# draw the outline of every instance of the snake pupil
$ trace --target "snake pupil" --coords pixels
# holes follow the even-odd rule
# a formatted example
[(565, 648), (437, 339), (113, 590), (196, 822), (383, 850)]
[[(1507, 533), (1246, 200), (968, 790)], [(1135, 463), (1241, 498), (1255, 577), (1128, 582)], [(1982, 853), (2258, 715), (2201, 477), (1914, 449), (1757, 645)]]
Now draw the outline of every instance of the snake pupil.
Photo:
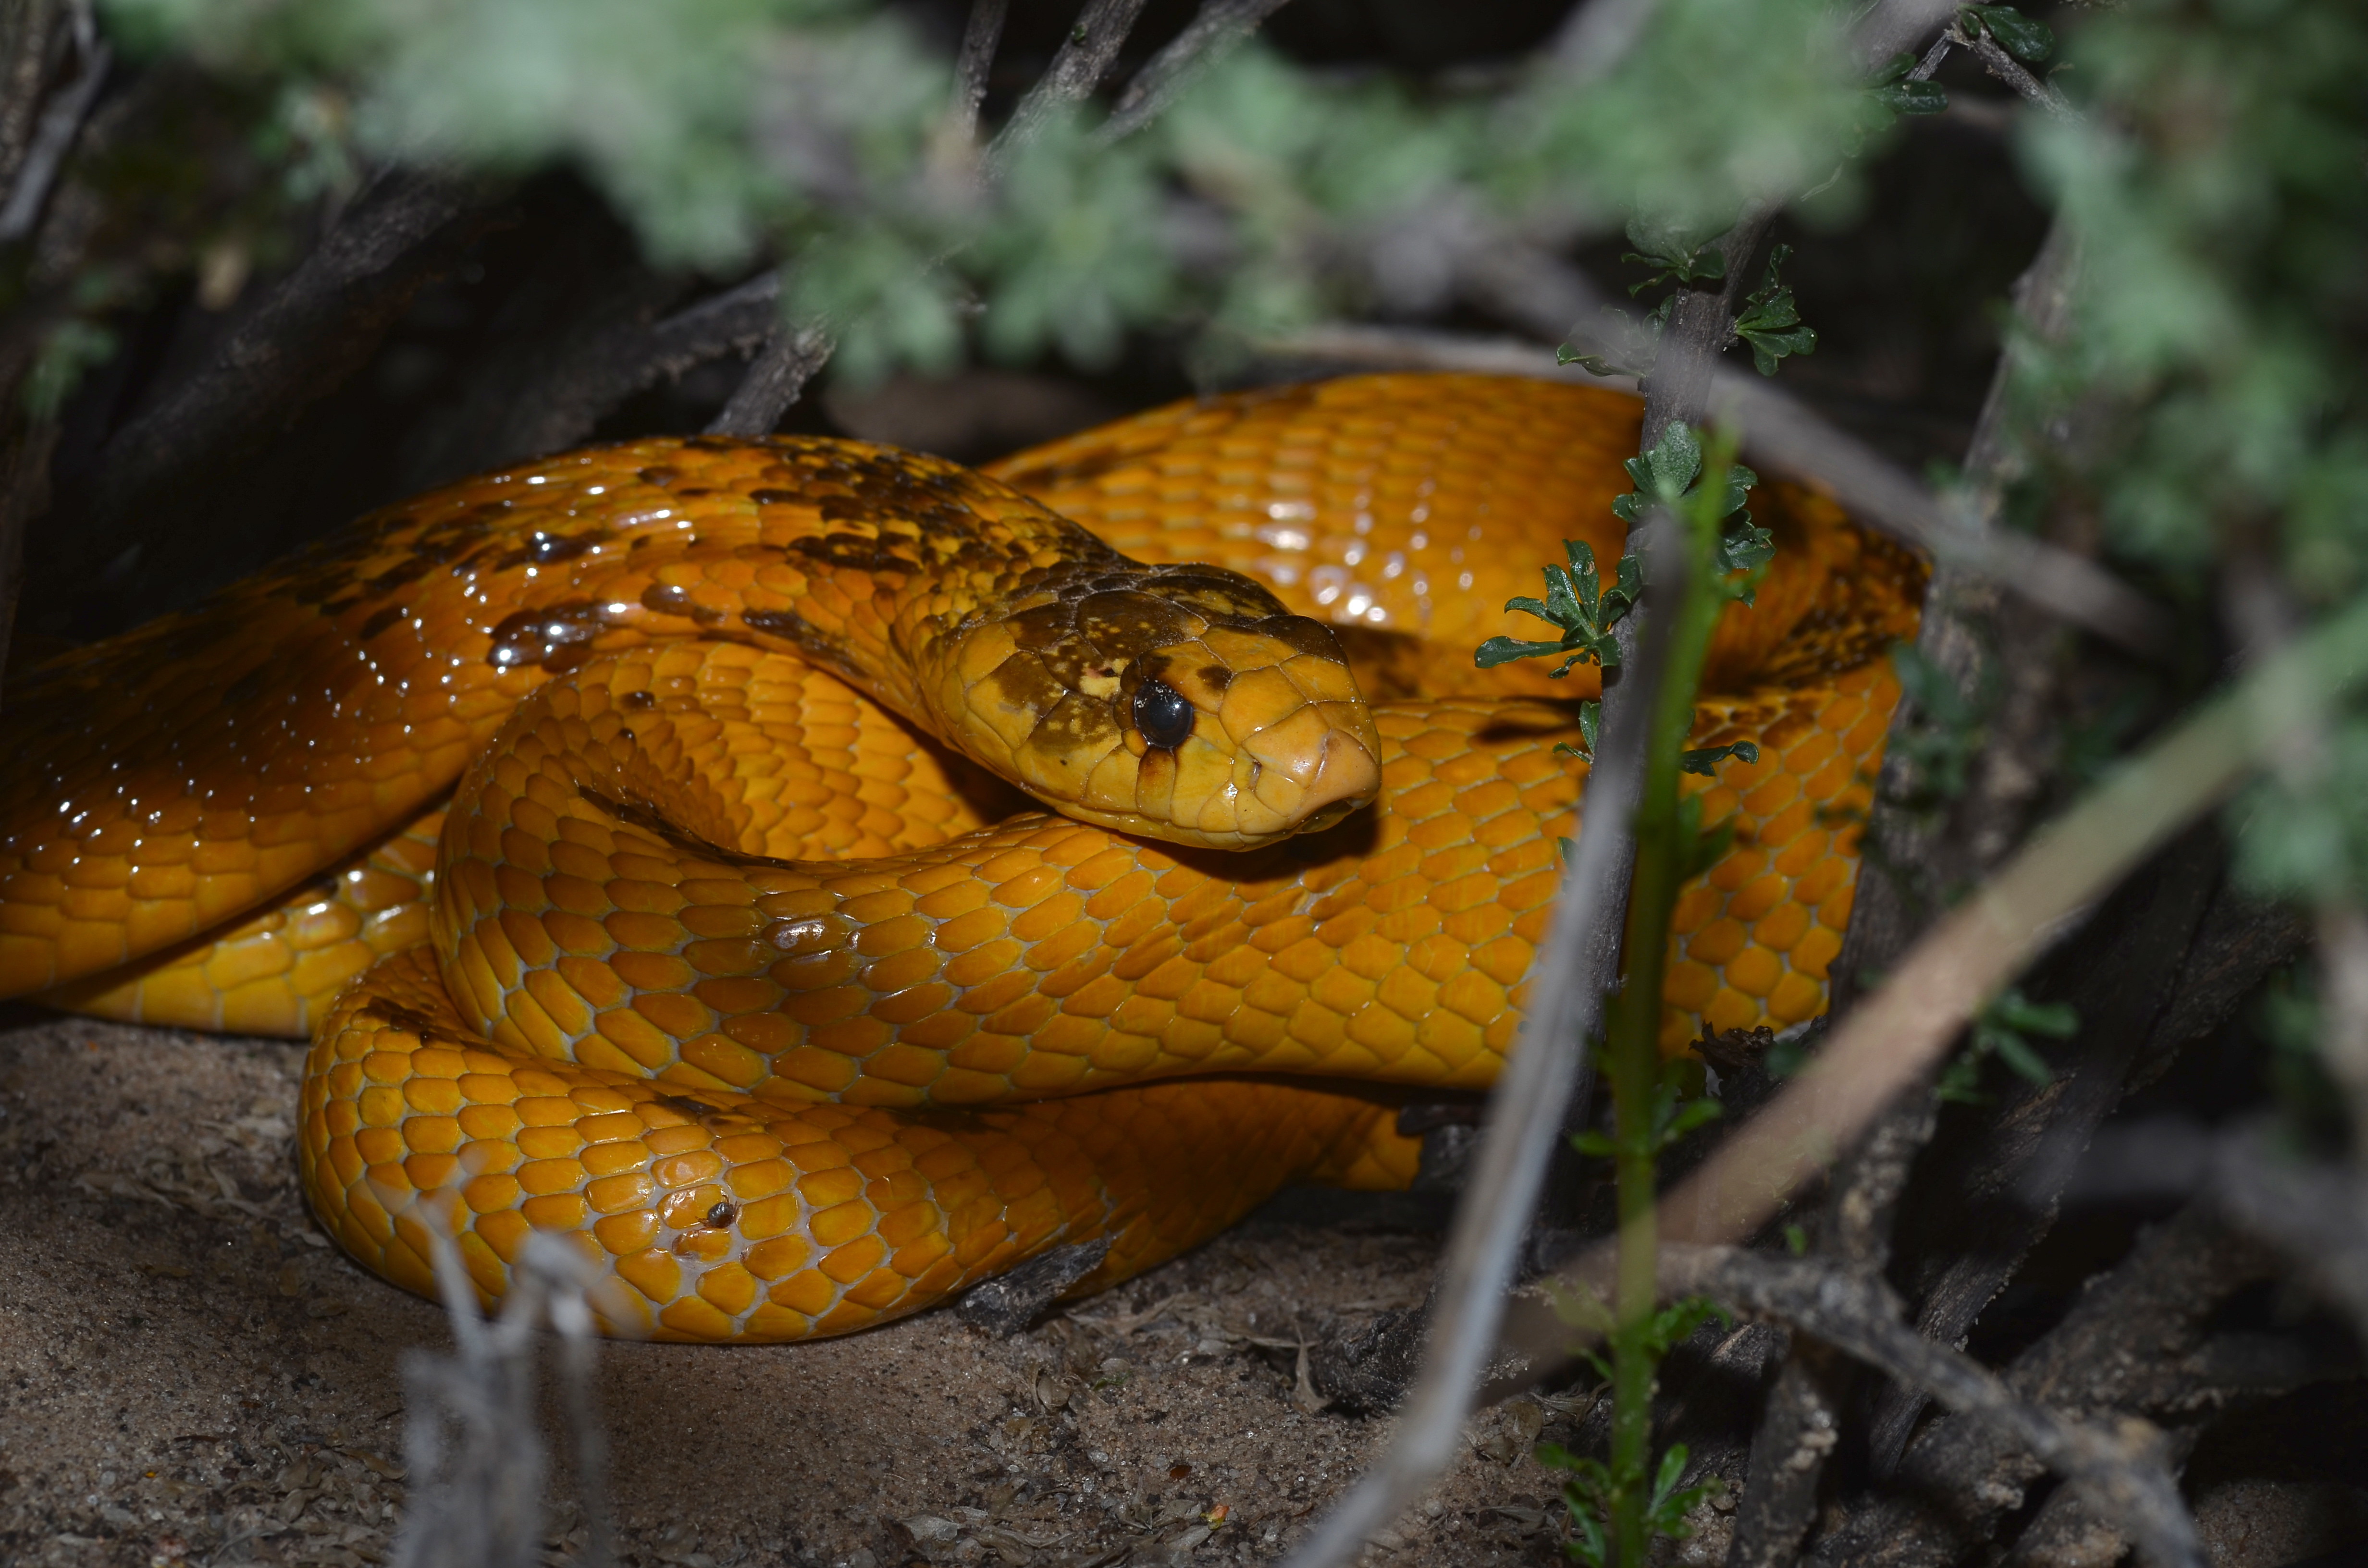
[(1192, 733), (1194, 716), (1192, 706), (1183, 695), (1163, 681), (1155, 677), (1144, 681), (1133, 699), (1133, 714), (1136, 727), (1148, 745), (1170, 749), (1179, 745)]

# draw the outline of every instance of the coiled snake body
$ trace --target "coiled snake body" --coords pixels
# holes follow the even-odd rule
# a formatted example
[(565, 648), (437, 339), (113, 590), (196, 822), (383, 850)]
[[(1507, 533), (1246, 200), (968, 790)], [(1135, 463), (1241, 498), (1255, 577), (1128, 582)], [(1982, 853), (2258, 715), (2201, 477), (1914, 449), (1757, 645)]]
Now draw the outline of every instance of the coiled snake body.
[[(321, 1221), (369, 1267), (422, 1291), (439, 1230), (491, 1299), (531, 1231), (564, 1233), (598, 1269), (596, 1311), (613, 1332), (700, 1340), (776, 1340), (841, 1332), (922, 1308), (1057, 1244), (1108, 1239), (1090, 1291), (1197, 1244), (1291, 1178), (1403, 1186), (1416, 1147), (1394, 1128), (1404, 1086), (1485, 1088), (1508, 1046), (1578, 793), (1567, 692), (1530, 669), (1475, 671), (1469, 652), (1567, 537), (1618, 553), (1608, 504), (1636, 432), (1633, 401), (1552, 383), (1467, 377), (1370, 377), (1163, 409), (973, 472), (893, 449), (815, 439), (643, 441), (530, 463), (376, 514), (279, 571), (28, 675), (0, 717), (0, 989), (120, 1018), (310, 1036), (299, 1160)], [(1754, 607), (1722, 624), (1699, 733), (1762, 745), (1705, 783), (1705, 820), (1736, 822), (1736, 848), (1681, 900), (1668, 1033), (1804, 1020), (1820, 1009), (1856, 867), (1850, 836), (1894, 697), (1879, 651), (1913, 627), (1920, 569), (1803, 490), (1775, 491), (1778, 560)]]

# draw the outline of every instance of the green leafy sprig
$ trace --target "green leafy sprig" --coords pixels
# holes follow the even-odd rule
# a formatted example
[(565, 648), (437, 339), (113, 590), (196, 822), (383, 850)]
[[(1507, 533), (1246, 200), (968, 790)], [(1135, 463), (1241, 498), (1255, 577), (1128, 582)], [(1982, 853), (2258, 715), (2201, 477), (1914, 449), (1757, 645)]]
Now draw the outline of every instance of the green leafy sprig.
[(1815, 330), (1802, 323), (1792, 289), (1780, 281), (1780, 267), (1793, 256), (1793, 247), (1780, 244), (1771, 249), (1761, 287), (1747, 297), (1746, 309), (1737, 316), (1733, 328), (1736, 336), (1751, 347), (1756, 369), (1763, 376), (1773, 376), (1783, 358), (1814, 354), (1818, 340)]
[[(1614, 582), (1603, 585), (1591, 547), (1583, 541), (1565, 541), (1568, 566), (1544, 566), (1545, 598), (1517, 597), (1506, 602), (1505, 609), (1529, 614), (1557, 627), (1560, 636), (1552, 640), (1526, 640), (1500, 636), (1488, 639), (1475, 652), (1475, 665), (1487, 669), (1525, 658), (1567, 654), (1561, 665), (1550, 672), (1550, 678), (1563, 678), (1577, 664), (1592, 662), (1611, 668), (1620, 663), (1612, 629), (1633, 608), (1642, 593), (1641, 567), (1634, 554), (1623, 555), (1617, 564)], [(1594, 740), (1590, 730), (1587, 736), (1590, 750)]]
[(2078, 1026), (2078, 1013), (2067, 1004), (2034, 1004), (2018, 991), (2009, 987), (1989, 1003), (1973, 1023), (1967, 1045), (1943, 1073), (1935, 1089), (1939, 1099), (1981, 1105), (1990, 1098), (1978, 1088), (1985, 1063), (1993, 1056), (2034, 1086), (2044, 1088), (2053, 1082), (2055, 1073), (2028, 1038), (2034, 1035), (2063, 1040), (2075, 1034)]
[(1972, 5), (1959, 7), (1958, 25), (1969, 33), (1977, 30), (1986, 32), (2012, 56), (2030, 64), (2044, 62), (2053, 53), (2055, 40), (2052, 30), (2045, 24), (2025, 15), (2012, 6), (2001, 5)]

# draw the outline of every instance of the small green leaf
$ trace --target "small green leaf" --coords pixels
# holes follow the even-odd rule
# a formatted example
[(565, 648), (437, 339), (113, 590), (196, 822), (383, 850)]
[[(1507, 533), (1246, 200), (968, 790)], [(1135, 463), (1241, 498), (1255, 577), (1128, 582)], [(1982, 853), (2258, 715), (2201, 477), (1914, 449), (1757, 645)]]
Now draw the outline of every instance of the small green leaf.
[(2022, 14), (2012, 6), (1998, 5), (1975, 5), (1961, 7), (1960, 19), (1971, 18), (2016, 58), (2031, 63), (2045, 61), (2053, 51), (2055, 42), (2051, 29), (2044, 23)]
[(1805, 1256), (1808, 1250), (1809, 1239), (1805, 1229), (1798, 1223), (1787, 1223), (1782, 1227), (1782, 1232), (1787, 1251), (1793, 1256)]
[(1614, 1146), (1609, 1136), (1599, 1131), (1587, 1131), (1571, 1135), (1569, 1142), (1575, 1151), (1583, 1155), (1598, 1158), (1611, 1158), (1614, 1152)]
[(1687, 1445), (1673, 1444), (1663, 1455), (1656, 1474), (1652, 1490), (1653, 1501), (1657, 1504), (1667, 1498), (1675, 1489), (1690, 1456)]
[(1880, 105), (1896, 114), (1914, 116), (1930, 116), (1943, 112), (1948, 108), (1945, 89), (1930, 81), (1902, 81), (1872, 89), (1872, 96)]
[(1754, 743), (1747, 741), (1719, 746), (1687, 750), (1680, 754), (1679, 767), (1682, 772), (1715, 778), (1715, 765), (1730, 757), (1736, 757), (1748, 764), (1756, 764), (1759, 759), (1759, 748)]
[(2054, 1082), (2054, 1073), (2046, 1062), (2019, 1035), (2002, 1031), (1994, 1038), (1993, 1046), (2000, 1059), (2015, 1073), (2038, 1087), (2045, 1087)]

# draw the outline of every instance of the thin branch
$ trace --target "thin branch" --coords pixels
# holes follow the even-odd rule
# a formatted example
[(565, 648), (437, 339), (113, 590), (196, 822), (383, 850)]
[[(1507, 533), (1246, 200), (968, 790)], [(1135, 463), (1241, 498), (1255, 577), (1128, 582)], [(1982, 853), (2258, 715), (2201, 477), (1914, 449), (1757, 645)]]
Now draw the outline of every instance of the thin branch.
[[(1825, 1468), (1838, 1439), (1845, 1404), (1859, 1380), (1816, 1339), (1792, 1337), (1755, 1430), (1743, 1494), (1738, 1503), (1726, 1568), (1786, 1568), (1815, 1518)], [(1878, 1280), (1890, 1259), (1892, 1219), (1918, 1154), (1931, 1135), (1936, 1109), (1930, 1095), (1900, 1096), (1839, 1168), (1822, 1212), (1817, 1237), (1817, 1255), (1858, 1278)]]
[[(2062, 1320), (2007, 1367), (2003, 1381), (2016, 1398), (2104, 1421), (2151, 1421), (2173, 1426), (2164, 1449), (2175, 1455), (2190, 1433), (2239, 1399), (2276, 1393), (2347, 1369), (2347, 1360), (2284, 1336), (2213, 1331), (2225, 1302), (2274, 1270), (2270, 1252), (2222, 1221), (2206, 1204), (2193, 1204), (2143, 1236), (2126, 1259), (2086, 1288)], [(1945, 1416), (1925, 1426), (1908, 1452), (1896, 1484), (1852, 1516), (1821, 1545), (1817, 1560), (1827, 1568), (1943, 1568), (1988, 1553), (1998, 1532), (2023, 1508), (2045, 1468), (2011, 1436), (1962, 1417)]]
[(249, 310), (207, 363), (160, 394), (142, 414), (113, 433), (93, 466), (95, 480), (67, 510), (74, 526), (53, 531), (60, 558), (44, 564), (69, 579), (90, 575), (131, 543), (168, 539), (180, 497), (205, 490), (290, 425), (309, 406), (363, 366), (418, 290), (459, 264), (470, 244), (494, 222), (494, 186), (433, 173), (391, 172), (356, 199), (312, 254)]
[(1869, 11), (1854, 31), (1852, 44), (1861, 68), (1871, 72), (1897, 54), (1913, 49), (1936, 28), (1943, 24), (1954, 12), (1959, 0), (1884, 0)]
[(981, 108), (987, 91), (991, 68), (1006, 20), (1008, 0), (973, 0), (964, 36), (957, 60), (955, 87), (939, 133), (947, 144), (966, 147), (974, 142)]
[(1133, 76), (1119, 97), (1110, 118), (1096, 130), (1094, 140), (1104, 146), (1135, 133), (1167, 110), (1200, 76), (1227, 57), (1288, 0), (1205, 0), (1191, 22)]
[(1727, 1247), (1668, 1246), (1664, 1251), (1658, 1278), (1665, 1298), (1703, 1294), (1749, 1313), (1775, 1319), (1924, 1391), (1949, 1409), (1972, 1417), (2080, 1486), (2118, 1519), (2158, 1568), (2202, 1568), (2204, 1558), (2172, 1475), (2161, 1460), (2157, 1432), (2141, 1421), (2110, 1432), (2018, 1397), (1998, 1377), (1962, 1352), (1925, 1340), (1899, 1319), (1896, 1301), (1879, 1279), (1812, 1261)]
[(785, 323), (778, 326), (757, 355), (726, 405), (706, 428), (709, 434), (755, 437), (771, 434), (790, 406), (797, 401), (809, 379), (827, 362), (835, 346), (831, 335), (817, 325), (797, 326)]
[(1604, 995), (1584, 957), (1622, 919), (1634, 846), (1631, 824), (1642, 782), (1644, 742), (1667, 656), (1675, 603), (1683, 590), (1682, 563), (1657, 562), (1646, 581), (1647, 634), (1625, 672), (1632, 699), (1608, 713), (1581, 805), (1585, 826), (1565, 874), (1549, 932), (1531, 968), (1531, 996), (1515, 1049), (1490, 1099), (1490, 1111), (1443, 1259), (1425, 1360), (1407, 1400), (1397, 1437), (1341, 1504), (1321, 1521), (1290, 1560), (1292, 1568), (1328, 1568), (1355, 1560), (1367, 1539), (1417, 1500), (1455, 1458), (1476, 1384), (1497, 1337), (1521, 1243), (1583, 1064), (1586, 1043), (1600, 1027)]
[[(2082, 801), (2035, 835), (1998, 876), (1965, 899), (1903, 959), (1884, 985), (1841, 1021), (1811, 1065), (1765, 1110), (1730, 1136), (1711, 1159), (1663, 1199), (1661, 1222), (1672, 1239), (1717, 1242), (1749, 1235), (1805, 1180), (1860, 1132), (1905, 1085), (1931, 1066), (1975, 1013), (2078, 915), (2159, 845), (2227, 794), (2283, 736), (2263, 698), (2269, 682), (2301, 680), (2331, 698), (2368, 678), (2368, 605), (2335, 616), (2126, 763)], [(1543, 1376), (1565, 1335), (1548, 1312), (1521, 1302), (1508, 1319), (1507, 1347), (1537, 1364), (1526, 1377)]]
[(2075, 121), (2081, 117), (2061, 91), (2031, 73), (1986, 31), (1969, 35), (1961, 28), (1952, 29), (1952, 40), (1977, 57), (1990, 74), (2028, 101), (2057, 119)]
[(110, 48), (101, 40), (82, 47), (83, 65), (74, 80), (59, 92), (44, 111), (4, 205), (0, 205), (0, 244), (15, 243), (30, 235), (39, 222), (56, 180), (108, 79), (113, 59)]
[(1746, 1483), (1737, 1506), (1725, 1568), (1792, 1568), (1802, 1540), (1816, 1517), (1826, 1465), (1839, 1443), (1844, 1405), (1853, 1383), (1852, 1368), (1827, 1346), (1804, 1335), (1793, 1335), (1775, 1381), (1770, 1387), (1748, 1454)]
[(986, 165), (991, 177), (999, 177), (1021, 151), (1038, 136), (1059, 112), (1090, 96), (1111, 67), (1147, 0), (1089, 0), (1077, 23), (1040, 81), (1025, 96), (987, 151)]

